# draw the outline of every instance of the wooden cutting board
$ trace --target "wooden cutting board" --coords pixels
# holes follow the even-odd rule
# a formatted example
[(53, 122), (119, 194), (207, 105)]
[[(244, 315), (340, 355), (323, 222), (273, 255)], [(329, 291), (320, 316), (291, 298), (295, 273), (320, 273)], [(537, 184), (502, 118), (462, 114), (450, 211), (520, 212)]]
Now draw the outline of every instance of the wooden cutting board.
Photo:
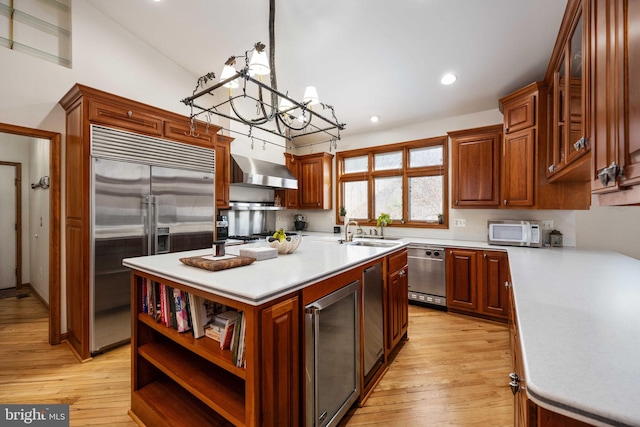
[(213, 271), (217, 271), (236, 267), (248, 265), (254, 262), (255, 258), (239, 256), (217, 260), (208, 258), (201, 256), (193, 256), (195, 257), (180, 258), (180, 260), (183, 264), (196, 267)]

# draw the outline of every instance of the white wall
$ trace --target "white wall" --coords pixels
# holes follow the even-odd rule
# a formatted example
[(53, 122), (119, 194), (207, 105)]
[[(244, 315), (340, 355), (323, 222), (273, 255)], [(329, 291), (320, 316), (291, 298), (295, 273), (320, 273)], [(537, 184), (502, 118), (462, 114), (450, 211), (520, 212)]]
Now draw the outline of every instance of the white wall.
[[(30, 284), (39, 295), (47, 302), (49, 301), (49, 264), (50, 210), (50, 190), (39, 188), (31, 190), (28, 205), (29, 209), (29, 233), (22, 238), (29, 241), (29, 270)], [(29, 138), (29, 183), (38, 183), (41, 177), (50, 175), (50, 140)]]
[[(8, 162), (21, 163), (21, 196), (22, 200), (21, 213), (21, 221), (22, 249), (21, 253), (22, 261), (22, 281), (19, 285), (30, 282), (29, 253), (29, 198), (31, 189), (30, 186), (29, 149), (28, 138), (8, 134), (0, 133), (0, 160)], [(3, 204), (0, 209), (15, 209), (15, 206), (7, 206)], [(9, 252), (8, 250), (2, 250), (3, 254)], [(1, 240), (0, 244), (4, 244)]]

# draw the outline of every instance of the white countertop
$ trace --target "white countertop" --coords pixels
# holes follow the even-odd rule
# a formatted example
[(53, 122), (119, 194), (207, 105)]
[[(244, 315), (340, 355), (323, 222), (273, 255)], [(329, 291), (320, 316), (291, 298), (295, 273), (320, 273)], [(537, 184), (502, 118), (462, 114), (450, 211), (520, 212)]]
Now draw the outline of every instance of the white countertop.
[(529, 397), (539, 405), (597, 425), (627, 425), (640, 426), (640, 261), (612, 252), (581, 251), (573, 248), (529, 249), (512, 247), (508, 251)]
[[(436, 246), (503, 250), (508, 252), (529, 397), (540, 406), (597, 425), (619, 425), (640, 426), (640, 261), (612, 252), (583, 251), (572, 248), (529, 248), (494, 246), (485, 242), (418, 238), (401, 238), (400, 243), (420, 243)], [(296, 252), (271, 260), (257, 261), (249, 266), (217, 272), (211, 272), (182, 265), (177, 259), (182, 256), (191, 256), (211, 252), (201, 251), (127, 259), (125, 265), (209, 291), (213, 290), (227, 296), (256, 305), (326, 278), (338, 272), (395, 250), (344, 245), (336, 243), (343, 235), (338, 234), (305, 232), (304, 242)], [(227, 253), (237, 254), (239, 246), (227, 248)]]
[[(314, 238), (305, 237), (295, 252), (272, 259), (257, 261), (249, 265), (218, 271), (212, 271), (184, 265), (178, 259), (183, 257), (211, 255), (213, 250), (200, 250), (124, 259), (123, 264), (128, 267), (187, 285), (196, 288), (234, 299), (252, 305), (259, 305), (281, 296), (330, 277), (336, 274), (397, 250), (407, 244), (402, 242), (391, 248), (364, 247), (338, 243), (339, 237), (325, 239), (319, 236)], [(226, 247), (226, 254), (238, 255), (241, 248), (267, 246), (266, 242), (244, 245)]]

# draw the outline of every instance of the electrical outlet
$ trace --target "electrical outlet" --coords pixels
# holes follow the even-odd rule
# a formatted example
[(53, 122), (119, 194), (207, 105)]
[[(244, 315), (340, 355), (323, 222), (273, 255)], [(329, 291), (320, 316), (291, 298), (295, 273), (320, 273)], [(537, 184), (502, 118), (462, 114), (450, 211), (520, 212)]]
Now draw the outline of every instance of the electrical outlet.
[(466, 219), (457, 218), (455, 219), (454, 220), (454, 227), (466, 227)]
[(545, 220), (543, 221), (542, 222), (542, 229), (545, 230), (553, 230), (553, 221), (551, 220)]

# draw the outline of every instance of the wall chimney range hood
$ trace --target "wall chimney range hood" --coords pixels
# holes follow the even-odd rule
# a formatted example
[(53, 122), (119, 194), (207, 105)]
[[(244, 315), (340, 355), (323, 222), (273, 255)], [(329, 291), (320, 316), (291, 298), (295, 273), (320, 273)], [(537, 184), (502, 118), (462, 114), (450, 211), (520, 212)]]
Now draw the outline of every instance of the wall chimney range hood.
[(286, 166), (279, 164), (251, 158), (239, 155), (231, 154), (231, 184), (238, 185), (291, 189), (298, 189), (298, 184), (297, 179), (291, 173)]

